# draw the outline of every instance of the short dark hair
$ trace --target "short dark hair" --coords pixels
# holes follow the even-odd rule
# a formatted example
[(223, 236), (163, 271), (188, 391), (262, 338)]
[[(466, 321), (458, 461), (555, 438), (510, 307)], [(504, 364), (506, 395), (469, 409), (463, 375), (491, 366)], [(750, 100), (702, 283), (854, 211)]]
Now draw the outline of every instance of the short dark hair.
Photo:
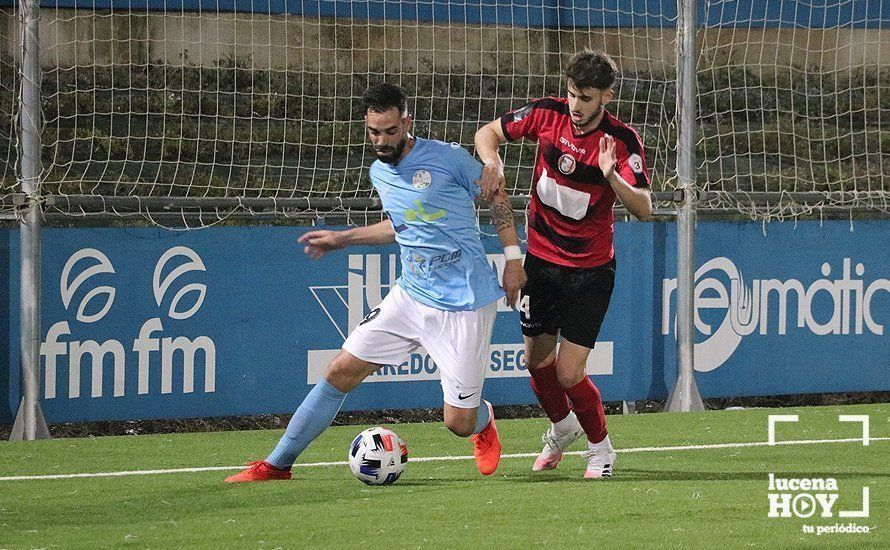
[(610, 56), (601, 51), (585, 49), (574, 55), (566, 68), (566, 77), (572, 81), (575, 86), (581, 90), (591, 88), (602, 90), (611, 88), (617, 78), (618, 72), (617, 66)]
[(366, 109), (374, 112), (381, 113), (393, 108), (398, 109), (399, 113), (405, 115), (407, 108), (407, 99), (403, 90), (398, 86), (386, 83), (382, 83), (370, 87), (362, 94), (362, 100)]

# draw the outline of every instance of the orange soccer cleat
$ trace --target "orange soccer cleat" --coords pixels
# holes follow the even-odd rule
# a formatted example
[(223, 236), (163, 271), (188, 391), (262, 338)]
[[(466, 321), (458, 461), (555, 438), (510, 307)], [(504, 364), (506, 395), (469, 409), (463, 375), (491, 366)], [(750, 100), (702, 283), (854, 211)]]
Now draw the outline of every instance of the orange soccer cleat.
[(227, 483), (250, 482), (274, 480), (287, 480), (291, 479), (291, 471), (288, 469), (280, 469), (273, 466), (265, 461), (254, 461), (249, 463), (250, 467), (237, 474), (230, 476), (225, 479)]
[(485, 402), (489, 409), (490, 417), (490, 422), (481, 432), (472, 436), (474, 444), (474, 454), (476, 461), (478, 470), (484, 475), (491, 475), (497, 469), (501, 455), (502, 448), (497, 428), (495, 424), (493, 410), (490, 403)]

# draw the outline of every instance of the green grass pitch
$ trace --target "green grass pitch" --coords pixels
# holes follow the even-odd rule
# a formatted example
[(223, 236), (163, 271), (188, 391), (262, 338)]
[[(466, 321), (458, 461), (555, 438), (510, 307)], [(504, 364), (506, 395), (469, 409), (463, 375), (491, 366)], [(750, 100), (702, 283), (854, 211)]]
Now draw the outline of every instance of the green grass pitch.
[[(221, 481), (234, 470), (162, 473), (92, 478), (0, 480), (0, 548), (194, 547), (289, 548), (518, 548), (541, 547), (563, 548), (810, 547), (890, 548), (890, 404), (875, 405), (726, 411), (691, 414), (652, 414), (609, 417), (610, 434), (619, 454), (613, 479), (598, 481), (582, 480), (583, 457), (567, 455), (556, 471), (532, 473), (531, 458), (505, 456), (496, 474), (484, 479), (469, 459), (410, 462), (402, 478), (393, 487), (367, 487), (355, 479), (345, 465), (296, 467), (293, 481), (230, 485)], [(234, 466), (264, 456), (278, 440), (280, 430), (72, 439), (0, 444), (0, 477)], [(836, 478), (838, 498), (830, 518), (769, 518), (769, 473), (786, 478)], [(451, 435), (441, 423), (391, 425), (408, 443), (410, 457), (470, 456), (470, 442)], [(798, 414), (800, 422), (777, 425), (778, 440), (854, 439), (862, 436), (862, 424), (838, 421), (838, 415), (869, 415), (871, 445), (854, 442), (769, 446), (724, 446), (696, 449), (663, 449), (667, 447), (766, 442), (768, 414)], [(502, 420), (498, 424), (506, 455), (538, 452), (546, 419)], [(332, 427), (306, 450), (300, 463), (345, 461), (348, 444), (364, 426)], [(868, 527), (869, 533), (804, 533), (804, 529), (852, 524)], [(869, 517), (840, 518), (840, 510), (861, 510), (863, 486), (869, 489)]]

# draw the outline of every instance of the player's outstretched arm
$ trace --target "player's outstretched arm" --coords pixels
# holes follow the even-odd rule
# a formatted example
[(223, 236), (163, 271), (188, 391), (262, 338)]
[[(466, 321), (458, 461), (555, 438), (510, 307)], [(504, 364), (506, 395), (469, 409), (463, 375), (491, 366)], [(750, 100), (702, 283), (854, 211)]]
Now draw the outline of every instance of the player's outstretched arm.
[(483, 164), (492, 168), (487, 175), (484, 171), (480, 184), (481, 189), (480, 198), (486, 202), (491, 200), (499, 190), (505, 189), (505, 180), (502, 160), (499, 155), (499, 147), (506, 141), (500, 121), (496, 119), (482, 127), (476, 133), (474, 139), (477, 153)]
[[(514, 308), (520, 291), (525, 285), (527, 280), (522, 261), (518, 235), (516, 228), (513, 210), (506, 192), (501, 187), (491, 200), (490, 211), (491, 218), (503, 246), (506, 260), (503, 277), (503, 287), (506, 293), (508, 305)], [(483, 169), (483, 178), (486, 171), (494, 169), (486, 165)]]
[(374, 245), (394, 243), (396, 234), (391, 221), (387, 219), (376, 224), (368, 226), (355, 228), (343, 231), (319, 230), (307, 232), (299, 238), (298, 242), (305, 245), (304, 251), (310, 258), (315, 259), (321, 258), (326, 252), (341, 249), (351, 245)]

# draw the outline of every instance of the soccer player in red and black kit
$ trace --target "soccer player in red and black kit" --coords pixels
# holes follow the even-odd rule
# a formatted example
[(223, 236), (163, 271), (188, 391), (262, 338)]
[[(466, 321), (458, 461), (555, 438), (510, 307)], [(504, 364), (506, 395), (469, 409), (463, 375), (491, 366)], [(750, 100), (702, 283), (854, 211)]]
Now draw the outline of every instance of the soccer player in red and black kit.
[[(490, 196), (504, 187), (503, 165), (498, 150), (503, 143), (524, 138), (538, 142), (528, 216), (528, 251), (524, 265), (529, 279), (521, 294), (519, 309), (532, 388), (552, 424), (543, 437), (544, 447), (533, 466), (534, 471), (556, 468), (567, 446), (586, 433), (588, 444), (588, 462), (584, 478), (611, 477), (616, 454), (610, 442), (600, 392), (584, 371), (588, 357), (594, 346), (611, 297), (615, 275), (613, 207), (617, 196), (628, 211), (643, 221), (651, 216), (650, 180), (639, 135), (604, 109), (613, 98), (617, 67), (612, 58), (601, 52), (586, 50), (574, 55), (566, 70), (567, 98), (547, 97), (533, 101), (485, 125), (475, 135), (476, 152), (486, 166), (482, 178), (483, 196)], [(558, 336), (563, 337), (557, 354)]]

